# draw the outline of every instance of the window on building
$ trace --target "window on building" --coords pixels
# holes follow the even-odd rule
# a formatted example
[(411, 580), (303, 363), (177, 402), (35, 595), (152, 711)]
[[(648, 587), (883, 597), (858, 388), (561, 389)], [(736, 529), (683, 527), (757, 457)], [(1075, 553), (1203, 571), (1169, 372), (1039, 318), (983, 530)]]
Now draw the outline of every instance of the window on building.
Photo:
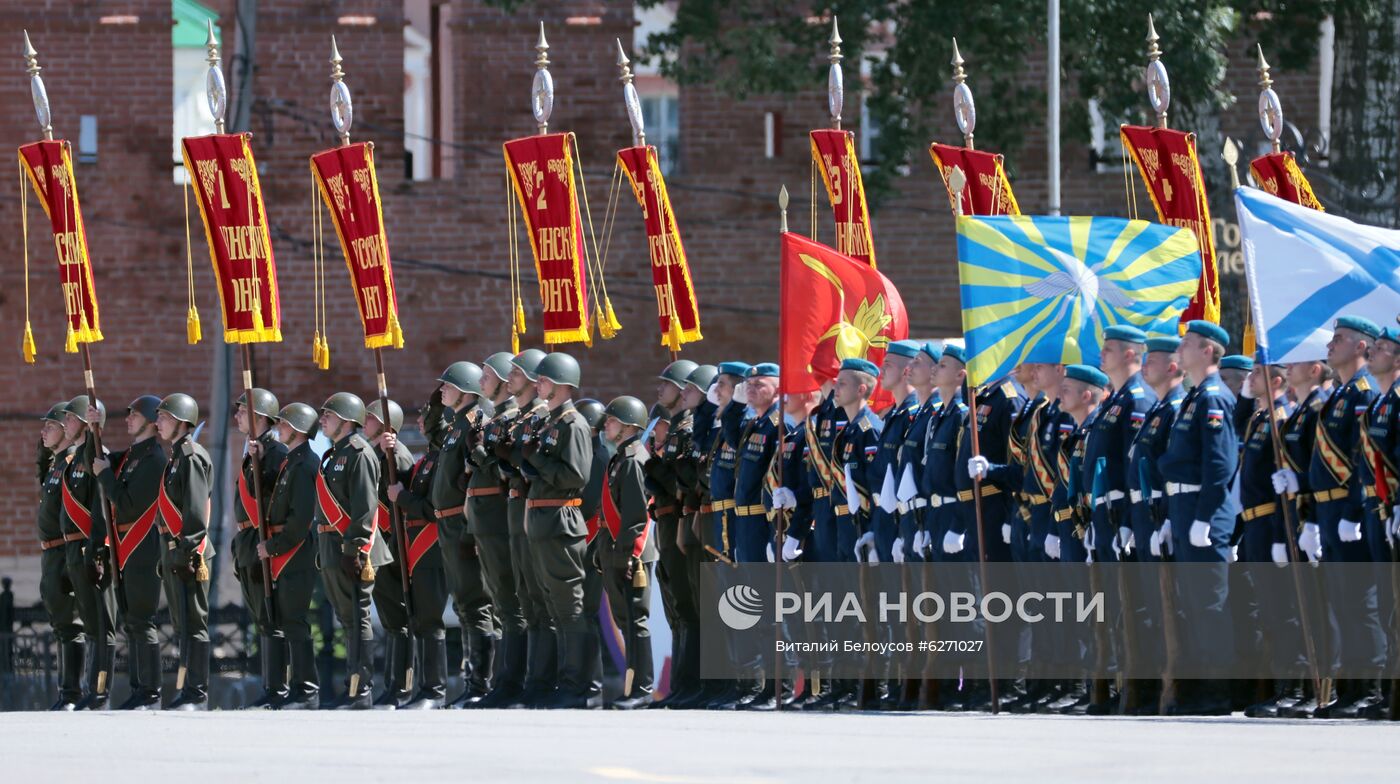
[(181, 143), (182, 138), (212, 134), (216, 130), (213, 116), (208, 107), (206, 90), (207, 54), (205, 47), (210, 20), (215, 22), (215, 37), (222, 45), (222, 35), (217, 23), (218, 13), (194, 0), (172, 0), (172, 10), (175, 23), (172, 29), (173, 59), (173, 181), (178, 184), (188, 183), (188, 176), (182, 162)]
[(452, 141), (453, 137), (452, 40), (449, 29), (451, 5), (443, 0), (404, 0), (404, 126), (405, 174), (411, 181), (453, 177)]
[(1124, 164), (1124, 151), (1121, 141), (1119, 130), (1122, 120), (1103, 111), (1097, 99), (1091, 99), (1088, 103), (1090, 126), (1091, 149), (1090, 159), (1096, 173), (1122, 173)]
[(677, 94), (660, 92), (640, 96), (647, 142), (657, 148), (660, 165), (663, 175), (670, 175), (679, 159), (679, 103)]
[[(675, 3), (660, 3), (648, 8), (634, 7), (635, 24), (631, 56), (636, 88), (641, 102), (647, 142), (657, 148), (660, 166), (666, 176), (677, 170), (680, 159), (680, 126), (679, 89), (676, 83), (661, 75), (658, 62), (634, 54), (642, 51), (649, 36), (667, 30), (675, 20), (676, 11)], [(619, 91), (619, 115), (625, 118), (621, 111), (621, 96)]]

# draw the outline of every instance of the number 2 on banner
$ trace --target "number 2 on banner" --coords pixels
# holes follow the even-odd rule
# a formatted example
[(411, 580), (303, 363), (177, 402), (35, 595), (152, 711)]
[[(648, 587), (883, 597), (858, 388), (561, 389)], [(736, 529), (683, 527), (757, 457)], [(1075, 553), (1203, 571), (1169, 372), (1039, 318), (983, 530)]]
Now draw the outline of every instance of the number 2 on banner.
[(535, 174), (535, 186), (538, 192), (536, 203), (536, 210), (543, 211), (547, 209), (546, 196), (545, 190), (543, 184), (545, 177), (544, 171), (536, 169)]

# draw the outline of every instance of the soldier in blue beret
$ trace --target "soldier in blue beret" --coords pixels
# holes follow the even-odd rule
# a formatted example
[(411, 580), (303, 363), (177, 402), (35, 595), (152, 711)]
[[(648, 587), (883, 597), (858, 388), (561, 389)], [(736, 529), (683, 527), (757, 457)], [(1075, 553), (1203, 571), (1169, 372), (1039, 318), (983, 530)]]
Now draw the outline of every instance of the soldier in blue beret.
[(875, 507), (872, 514), (873, 543), (880, 560), (886, 562), (902, 562), (906, 560), (905, 543), (900, 536), (900, 530), (897, 492), (899, 460), (899, 450), (919, 404), (918, 398), (909, 388), (906, 372), (921, 349), (916, 340), (893, 341), (888, 348), (882, 364), (878, 380), (881, 389), (892, 394), (896, 403), (883, 413), (880, 445), (872, 469), (879, 478)]
[(942, 352), (936, 345), (928, 342), (921, 344), (907, 371), (909, 388), (919, 403), (910, 413), (911, 420), (905, 430), (903, 443), (899, 451), (896, 496), (900, 513), (899, 541), (902, 545), (903, 556), (896, 552), (896, 559), (915, 562), (924, 562), (927, 548), (927, 523), (931, 513), (928, 501), (931, 490), (926, 484), (923, 469), (925, 448), (931, 425), (942, 404), (935, 382), (935, 377)]
[(1221, 360), (1220, 373), (1222, 380), (1238, 400), (1251, 401), (1236, 406), (1233, 426), (1242, 444), (1245, 429), (1254, 410), (1251, 391), (1246, 381), (1255, 364), (1252, 358), (1242, 355), (1228, 355)]
[[(1160, 535), (1170, 538), (1177, 561), (1210, 564), (1219, 569), (1193, 570), (1188, 579), (1177, 580), (1177, 606), (1190, 622), (1180, 625), (1191, 632), (1179, 640), (1182, 658), (1198, 670), (1209, 670), (1214, 662), (1232, 660), (1234, 653), (1230, 620), (1227, 612), (1228, 582), (1226, 567), (1239, 507), (1228, 491), (1239, 460), (1238, 438), (1232, 426), (1236, 398), (1219, 378), (1219, 366), (1229, 340), (1228, 333), (1216, 324), (1200, 320), (1190, 322), (1179, 349), (1181, 365), (1196, 384), (1187, 395), (1174, 422), (1160, 466), (1166, 485), (1169, 512)], [(1182, 681), (1173, 712), (1182, 715), (1228, 714), (1232, 708), (1228, 695), (1204, 681)]]
[[(1112, 390), (1087, 437), (1084, 483), (1094, 493), (1089, 548), (1098, 562), (1112, 562), (1132, 549), (1135, 539), (1131, 528), (1127, 453), (1148, 413), (1156, 405), (1157, 395), (1143, 380), (1141, 371), (1147, 340), (1146, 335), (1133, 327), (1118, 325), (1105, 329), (1105, 340), (1101, 350), (1100, 367), (1110, 380)], [(1105, 458), (1102, 478), (1096, 487), (1092, 474), (1099, 458)]]

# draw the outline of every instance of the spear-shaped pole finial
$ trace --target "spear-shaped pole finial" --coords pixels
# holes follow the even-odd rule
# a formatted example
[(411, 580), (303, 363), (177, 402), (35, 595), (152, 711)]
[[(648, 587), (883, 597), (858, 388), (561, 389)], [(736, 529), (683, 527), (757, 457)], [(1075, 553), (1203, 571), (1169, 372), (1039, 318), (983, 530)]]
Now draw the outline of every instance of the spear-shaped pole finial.
[(1226, 137), (1223, 147), (1222, 158), (1227, 165), (1229, 170), (1232, 191), (1238, 189), (1240, 186), (1239, 176), (1236, 167), (1239, 157), (1239, 152), (1236, 144), (1233, 139)]
[(840, 129), (844, 104), (844, 77), (841, 63), (844, 57), (841, 51), (842, 38), (839, 33), (837, 16), (833, 15), (832, 22), (832, 29), (828, 41), (830, 49), (828, 58), (829, 62), (828, 79), (828, 105), (833, 129)]
[(780, 209), (781, 222), (780, 230), (783, 234), (788, 232), (787, 214), (789, 203), (789, 193), (784, 184), (780, 189), (778, 197), (778, 202)]
[(1147, 53), (1148, 63), (1145, 73), (1145, 81), (1147, 85), (1149, 100), (1156, 115), (1158, 128), (1167, 128), (1167, 115), (1171, 99), (1169, 77), (1165, 66), (1160, 60), (1162, 52), (1159, 46), (1160, 38), (1156, 32), (1153, 18), (1150, 13), (1148, 17)]
[(953, 209), (955, 217), (961, 217), (963, 213), (963, 195), (967, 185), (967, 178), (961, 166), (954, 166), (948, 177), (948, 185), (952, 193)]
[(955, 84), (953, 100), (956, 121), (968, 149), (974, 149), (974, 134), (976, 123), (976, 114), (975, 103), (971, 89), (966, 83), (967, 74), (964, 68), (965, 61), (961, 55), (955, 37), (952, 41), (953, 47), (953, 55), (950, 63), (953, 69), (952, 79)]
[(1270, 74), (1270, 66), (1265, 59), (1262, 50), (1262, 45), (1258, 45), (1258, 67), (1260, 95), (1258, 101), (1258, 112), (1261, 129), (1270, 140), (1273, 152), (1280, 152), (1281, 148), (1280, 140), (1284, 125), (1283, 110), (1279, 96), (1272, 87), (1273, 81)]
[(617, 63), (620, 72), (619, 79), (623, 86), (625, 108), (633, 132), (634, 146), (645, 146), (645, 125), (638, 95), (633, 82), (634, 77), (630, 69), (630, 61), (627, 57), (620, 40), (617, 39), (618, 58)]
[(339, 53), (335, 36), (332, 34), (331, 41), (332, 52), (329, 61), (331, 68), (330, 78), (333, 82), (329, 98), (329, 106), (333, 123), (343, 146), (350, 143), (350, 133), (354, 116), (352, 95), (344, 80), (345, 73), (342, 67), (343, 59)]
[(227, 105), (227, 93), (226, 84), (222, 73), (220, 47), (214, 28), (213, 21), (209, 19), (207, 23), (206, 54), (206, 62), (208, 67), (206, 73), (206, 95), (208, 107), (215, 122), (216, 133), (225, 133), (225, 124)]
[(535, 48), (537, 55), (535, 62), (537, 70), (533, 81), (531, 94), (532, 110), (540, 134), (547, 134), (549, 120), (552, 113), (554, 98), (554, 84), (548, 68), (550, 64), (548, 53), (549, 46), (545, 37), (544, 25), (542, 20), (539, 26), (539, 35)]
[(26, 71), (29, 75), (31, 95), (37, 119), (46, 140), (52, 140), (53, 134), (50, 106), (45, 85), (41, 76), (42, 69), (38, 62), (38, 54), (31, 42), (26, 29), (24, 33), (24, 56), (26, 63)]

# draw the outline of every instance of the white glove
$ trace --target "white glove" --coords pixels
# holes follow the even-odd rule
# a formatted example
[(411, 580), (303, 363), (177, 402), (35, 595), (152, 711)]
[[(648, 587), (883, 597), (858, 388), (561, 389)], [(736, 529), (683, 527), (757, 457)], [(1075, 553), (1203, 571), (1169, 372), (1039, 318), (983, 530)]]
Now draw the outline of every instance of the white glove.
[(1286, 545), (1283, 543), (1274, 543), (1271, 547), (1271, 560), (1278, 565), (1287, 565), (1289, 562)]
[(1320, 531), (1317, 524), (1312, 522), (1305, 522), (1298, 541), (1299, 548), (1312, 560), (1319, 560), (1321, 553)]
[(1172, 523), (1170, 519), (1165, 519), (1160, 528), (1160, 539), (1166, 552), (1171, 552), (1172, 532)]
[(795, 509), (797, 504), (797, 500), (793, 491), (785, 487), (778, 487), (772, 491), (772, 505), (775, 510), (780, 509)]
[(1090, 564), (1094, 563), (1094, 550), (1086, 548), (1085, 563)]
[(1132, 529), (1125, 526), (1120, 526), (1119, 531), (1119, 542), (1121, 546), (1121, 551), (1126, 552), (1131, 551), (1135, 545), (1135, 537)]
[(985, 478), (989, 471), (990, 465), (990, 461), (981, 455), (977, 455), (969, 459), (967, 467), (969, 477), (975, 480), (980, 480)]
[(921, 557), (924, 557), (929, 544), (929, 537), (927, 531), (919, 530), (914, 535), (912, 546), (913, 551)]
[(1342, 542), (1356, 542), (1362, 540), (1362, 535), (1361, 524), (1343, 519), (1338, 522), (1338, 535)]
[(844, 484), (847, 500), (847, 505), (853, 515), (860, 506), (860, 497), (852, 473), (851, 466), (847, 463), (844, 468)]
[(1050, 558), (1058, 560), (1060, 556), (1060, 540), (1058, 536), (1050, 533), (1045, 539), (1044, 548), (1046, 555)]
[(748, 405), (749, 401), (746, 382), (740, 382), (735, 387), (733, 395), (733, 400), (742, 405)]
[(1150, 536), (1149, 543), (1149, 549), (1152, 556), (1159, 558), (1162, 556), (1161, 535), (1159, 531), (1153, 531)]
[(1238, 553), (1238, 545), (1236, 545), (1231, 547), (1227, 555), (1228, 562), (1233, 563), (1238, 562), (1239, 558)]
[(717, 384), (713, 384), (706, 390), (706, 400), (711, 404), (718, 407), (721, 403)]
[(773, 563), (775, 559), (773, 544), (769, 542), (766, 548), (766, 558), (769, 563)]
[(1271, 476), (1272, 483), (1276, 493), (1281, 494), (1296, 494), (1299, 490), (1299, 486), (1297, 474), (1291, 469), (1285, 468), (1274, 472)]
[(800, 541), (790, 535), (785, 537), (782, 549), (782, 557), (784, 562), (789, 562), (796, 561), (801, 555), (803, 551), (800, 547)]
[(1012, 531), (1010, 523), (1004, 523), (1001, 527), (1001, 533), (1002, 539), (1005, 544), (1010, 544), (1011, 542)]
[(912, 462), (905, 465), (896, 493), (897, 502), (907, 502), (917, 496), (918, 491), (916, 482), (913, 475)]
[(887, 466), (882, 482), (880, 491), (877, 500), (879, 507), (886, 512), (893, 514), (896, 510), (898, 501), (896, 491), (896, 484), (894, 479), (892, 467)]
[(1210, 536), (1210, 524), (1205, 521), (1196, 520), (1192, 524), (1189, 534), (1190, 543), (1196, 547), (1207, 547), (1211, 545)]
[(880, 563), (879, 557), (876, 549), (872, 544), (868, 549), (866, 561), (870, 564), (876, 564)]
[(862, 551), (867, 548), (873, 552), (874, 548), (874, 537), (873, 532), (867, 532), (857, 539), (854, 549), (855, 558), (857, 562), (864, 560)]
[(905, 563), (904, 542), (902, 538), (896, 538), (893, 543), (892, 557), (893, 563)]
[(1095, 531), (1092, 524), (1087, 527), (1084, 539), (1084, 545), (1086, 549), (1092, 551), (1095, 547)]
[(962, 551), (964, 547), (965, 534), (957, 534), (952, 531), (948, 531), (945, 535), (943, 542), (943, 549), (946, 554), (956, 554)]
[(1400, 507), (1397, 507), (1390, 519), (1387, 531), (1389, 538), (1394, 539), (1400, 539)]

